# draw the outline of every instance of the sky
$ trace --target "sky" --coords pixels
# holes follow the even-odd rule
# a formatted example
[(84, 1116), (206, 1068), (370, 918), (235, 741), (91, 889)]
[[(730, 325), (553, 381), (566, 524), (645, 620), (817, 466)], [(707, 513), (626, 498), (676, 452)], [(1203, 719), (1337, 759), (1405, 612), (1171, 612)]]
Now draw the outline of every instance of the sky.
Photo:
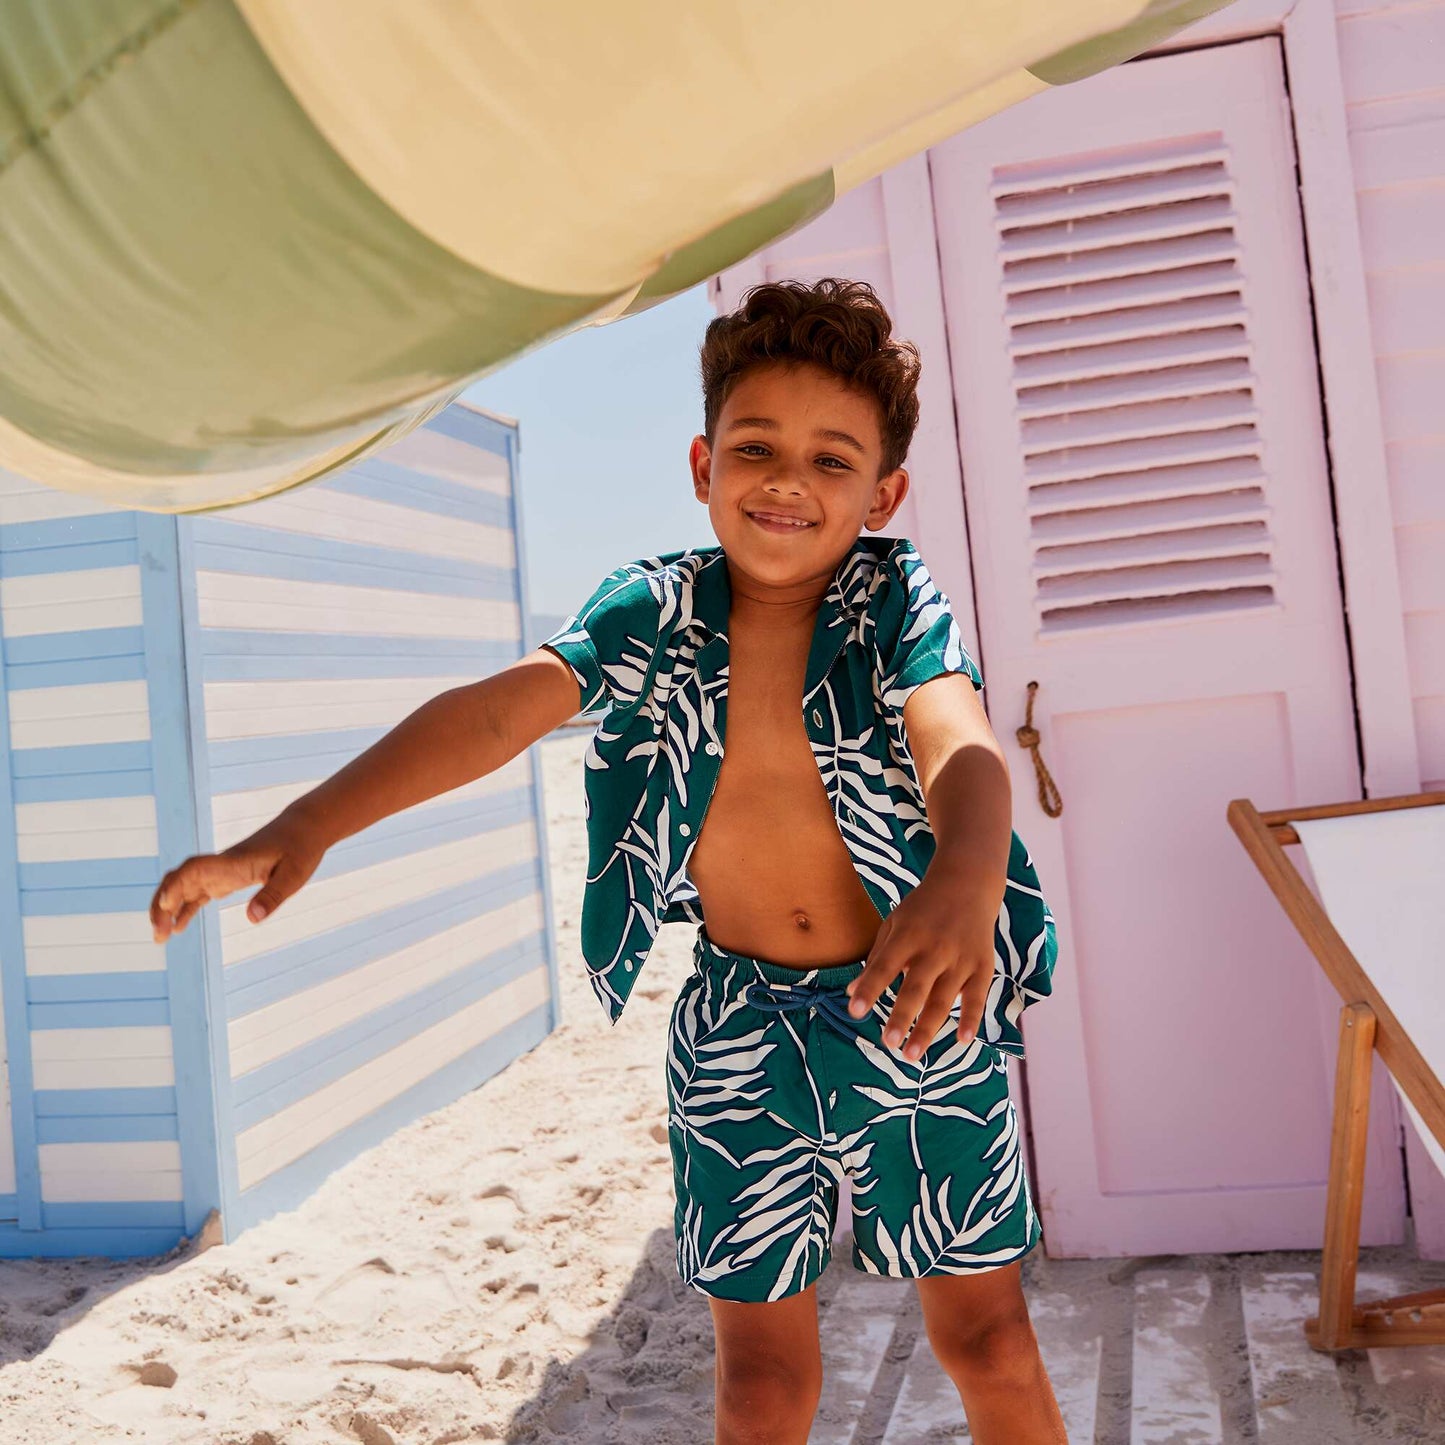
[(693, 494), (688, 461), (689, 442), (703, 427), (698, 351), (706, 324), (715, 315), (703, 285), (637, 315), (566, 335), (473, 384), (464, 394), (468, 401), (518, 419), (521, 445), (519, 486), (530, 609), (533, 614), (568, 614), (583, 602), (610, 569), (633, 558), (715, 542), (706, 508)]

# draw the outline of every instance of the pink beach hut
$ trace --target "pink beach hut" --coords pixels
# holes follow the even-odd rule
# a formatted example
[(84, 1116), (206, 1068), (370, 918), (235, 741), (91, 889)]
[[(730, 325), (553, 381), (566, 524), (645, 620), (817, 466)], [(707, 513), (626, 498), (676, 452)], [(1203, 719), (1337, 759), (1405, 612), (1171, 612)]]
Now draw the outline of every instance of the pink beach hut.
[[(1374, 0), (1240, 0), (1132, 62), (1026, 100), (901, 163), (711, 283), (719, 309), (761, 280), (841, 274), (872, 281), (924, 359), (922, 421), (909, 462), (914, 486), (891, 530), (915, 537), (977, 651), (996, 734), (1020, 747), (1013, 772), (1016, 815), (1057, 913), (1061, 952), (1053, 999), (1024, 1020), (1028, 1055), (1013, 1074), (1049, 1256), (1081, 1257), (1320, 1248), (1326, 1200), (1340, 1000), (1227, 826), (1228, 802), (1245, 796), (1268, 810), (1445, 788), (1445, 444), (1439, 398), (1445, 386), (1445, 3), (1394, 5)], [(1445, 1185), (1376, 1060), (1361, 1208), (1362, 1244), (1402, 1243), (1410, 1219), (1422, 1257), (1445, 1258)]]

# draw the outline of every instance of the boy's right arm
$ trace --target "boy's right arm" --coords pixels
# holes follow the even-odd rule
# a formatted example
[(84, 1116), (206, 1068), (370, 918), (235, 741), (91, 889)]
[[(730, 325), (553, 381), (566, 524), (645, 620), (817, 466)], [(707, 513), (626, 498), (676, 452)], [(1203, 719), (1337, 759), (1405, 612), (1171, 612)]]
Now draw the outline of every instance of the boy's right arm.
[(161, 879), (149, 908), (155, 942), (162, 942), (185, 924), (207, 902), (254, 883), (264, 884), (248, 908), (248, 917), (256, 923), (306, 883), (331, 845), (385, 817), (495, 771), (580, 710), (579, 683), (570, 668), (555, 652), (540, 647), (489, 677), (445, 691), (421, 705), (370, 747), (249, 836), (219, 854), (191, 856)]

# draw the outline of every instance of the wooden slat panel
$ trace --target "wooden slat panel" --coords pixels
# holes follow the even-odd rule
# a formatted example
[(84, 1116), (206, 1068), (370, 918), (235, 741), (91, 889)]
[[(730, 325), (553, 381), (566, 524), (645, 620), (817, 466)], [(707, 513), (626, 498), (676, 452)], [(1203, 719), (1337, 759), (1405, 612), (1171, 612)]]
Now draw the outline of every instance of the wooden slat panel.
[[(217, 848), (224, 848), (253, 832), (323, 780), (322, 776), (244, 791), (217, 793), (212, 798), (212, 819)], [(523, 753), (497, 769), (464, 785), (415, 804), (406, 812), (424, 822), (427, 810), (529, 787), (531, 782), (530, 759)]]
[(142, 621), (139, 569), (134, 565), (88, 568), (0, 578), (0, 607), (6, 638), (30, 637), (71, 631), (140, 626)]
[[(507, 529), (351, 493), (341, 497), (316, 485), (292, 490), (245, 509), (244, 520), (246, 527), (266, 527), (281, 533), (395, 549), (474, 562), (484, 566), (512, 568), (516, 565), (515, 537)], [(215, 519), (206, 519), (214, 524), (205, 529), (205, 536), (224, 536), (224, 529), (214, 525)]]
[(116, 972), (165, 971), (165, 952), (154, 943), (147, 914), (137, 911), (26, 917), (22, 920), (27, 973), (37, 978)]
[(873, 1278), (849, 1269), (823, 1314), (820, 1329), (825, 1391), (809, 1440), (809, 1445), (851, 1445), (858, 1420), (873, 1391), (884, 1356), (894, 1333), (901, 1297), (896, 1283)]
[(43, 1198), (47, 1203), (180, 1200), (183, 1196), (179, 1142), (173, 1141), (43, 1143), (38, 1146)]
[(219, 920), (224, 963), (229, 966), (269, 951), (324, 934), (337, 927), (480, 876), (494, 868), (537, 856), (537, 832), (534, 820), (489, 831), (484, 840), (474, 836), (418, 850), (410, 854), (310, 882), (283, 907), (256, 926), (244, 917), (250, 895), (240, 896), (237, 902), (220, 905)]
[(550, 988), (545, 968), (538, 968), (511, 982), (439, 1024), (425, 1030), (393, 1049), (238, 1135), (236, 1143), (240, 1188), (248, 1189), (404, 1091), (455, 1058), (547, 1002)]
[(345, 727), (394, 726), (424, 701), (452, 688), (476, 681), (476, 676), (428, 676), (412, 678), (384, 677), (353, 679), (291, 679), (280, 685), (273, 681), (209, 682), (203, 685), (208, 732), (212, 741), (240, 738), (273, 737), (333, 729), (343, 718)]
[(1204, 1350), (1187, 1347), (1186, 1341), (1204, 1339), (1211, 1290), (1208, 1275), (1184, 1270), (1150, 1271), (1135, 1276), (1135, 1321), (1133, 1345), (1133, 1401), (1131, 1445), (1220, 1445), (1223, 1431), (1219, 1393)]
[(468, 967), (491, 952), (540, 933), (545, 923), (540, 893), (534, 893), (425, 938), (231, 1021), (228, 1031), (232, 1077), (237, 1077)]
[(412, 468), (446, 480), (502, 496), (510, 496), (511, 486), (508, 462), (503, 456), (424, 426), (410, 433), (387, 448), (383, 457), (388, 463)]
[(1272, 1272), (1245, 1276), (1240, 1286), (1259, 1445), (1298, 1445), (1302, 1442), (1354, 1439), (1348, 1400), (1343, 1391), (1335, 1357), (1311, 1349), (1304, 1336), (1303, 1321), (1318, 1312), (1319, 1288), (1315, 1273)]
[(89, 745), (149, 740), (150, 734), (148, 691), (144, 679), (124, 682), (83, 684), (10, 691), (8, 695), (12, 750)]
[(444, 595), (385, 587), (373, 587), (202, 570), (196, 572), (198, 614), (202, 627), (394, 636), (441, 637), (510, 640), (520, 637), (520, 615), (516, 601)]
[(109, 858), (150, 858), (159, 852), (154, 796), (148, 794), (135, 797), (99, 798), (18, 804), (14, 810), (19, 863), (61, 862)]

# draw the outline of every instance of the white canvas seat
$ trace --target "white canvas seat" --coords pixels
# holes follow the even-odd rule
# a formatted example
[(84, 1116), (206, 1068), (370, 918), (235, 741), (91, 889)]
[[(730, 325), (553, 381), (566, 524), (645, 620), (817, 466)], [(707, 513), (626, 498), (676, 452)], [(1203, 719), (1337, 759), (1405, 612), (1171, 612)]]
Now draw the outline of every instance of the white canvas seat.
[[(1438, 1290), (1357, 1304), (1354, 1299), (1372, 1056), (1377, 1051), (1435, 1166), (1445, 1175), (1445, 948), (1437, 904), (1445, 872), (1445, 792), (1259, 813), (1247, 798), (1230, 802), (1229, 822), (1340, 995), (1342, 1002), (1319, 1315), (1303, 1322), (1308, 1341), (1317, 1350), (1445, 1343), (1445, 1291)], [(1303, 846), (1319, 892), (1318, 900), (1283, 849), (1293, 842)]]
[[(1445, 1078), (1445, 925), (1439, 906), (1445, 881), (1445, 804), (1305, 820), (1294, 823), (1331, 922), (1418, 1048), (1437, 1080)], [(1445, 1145), (1430, 1130), (1418, 1109), (1392, 1073), (1391, 1080), (1437, 1168), (1445, 1176)]]

